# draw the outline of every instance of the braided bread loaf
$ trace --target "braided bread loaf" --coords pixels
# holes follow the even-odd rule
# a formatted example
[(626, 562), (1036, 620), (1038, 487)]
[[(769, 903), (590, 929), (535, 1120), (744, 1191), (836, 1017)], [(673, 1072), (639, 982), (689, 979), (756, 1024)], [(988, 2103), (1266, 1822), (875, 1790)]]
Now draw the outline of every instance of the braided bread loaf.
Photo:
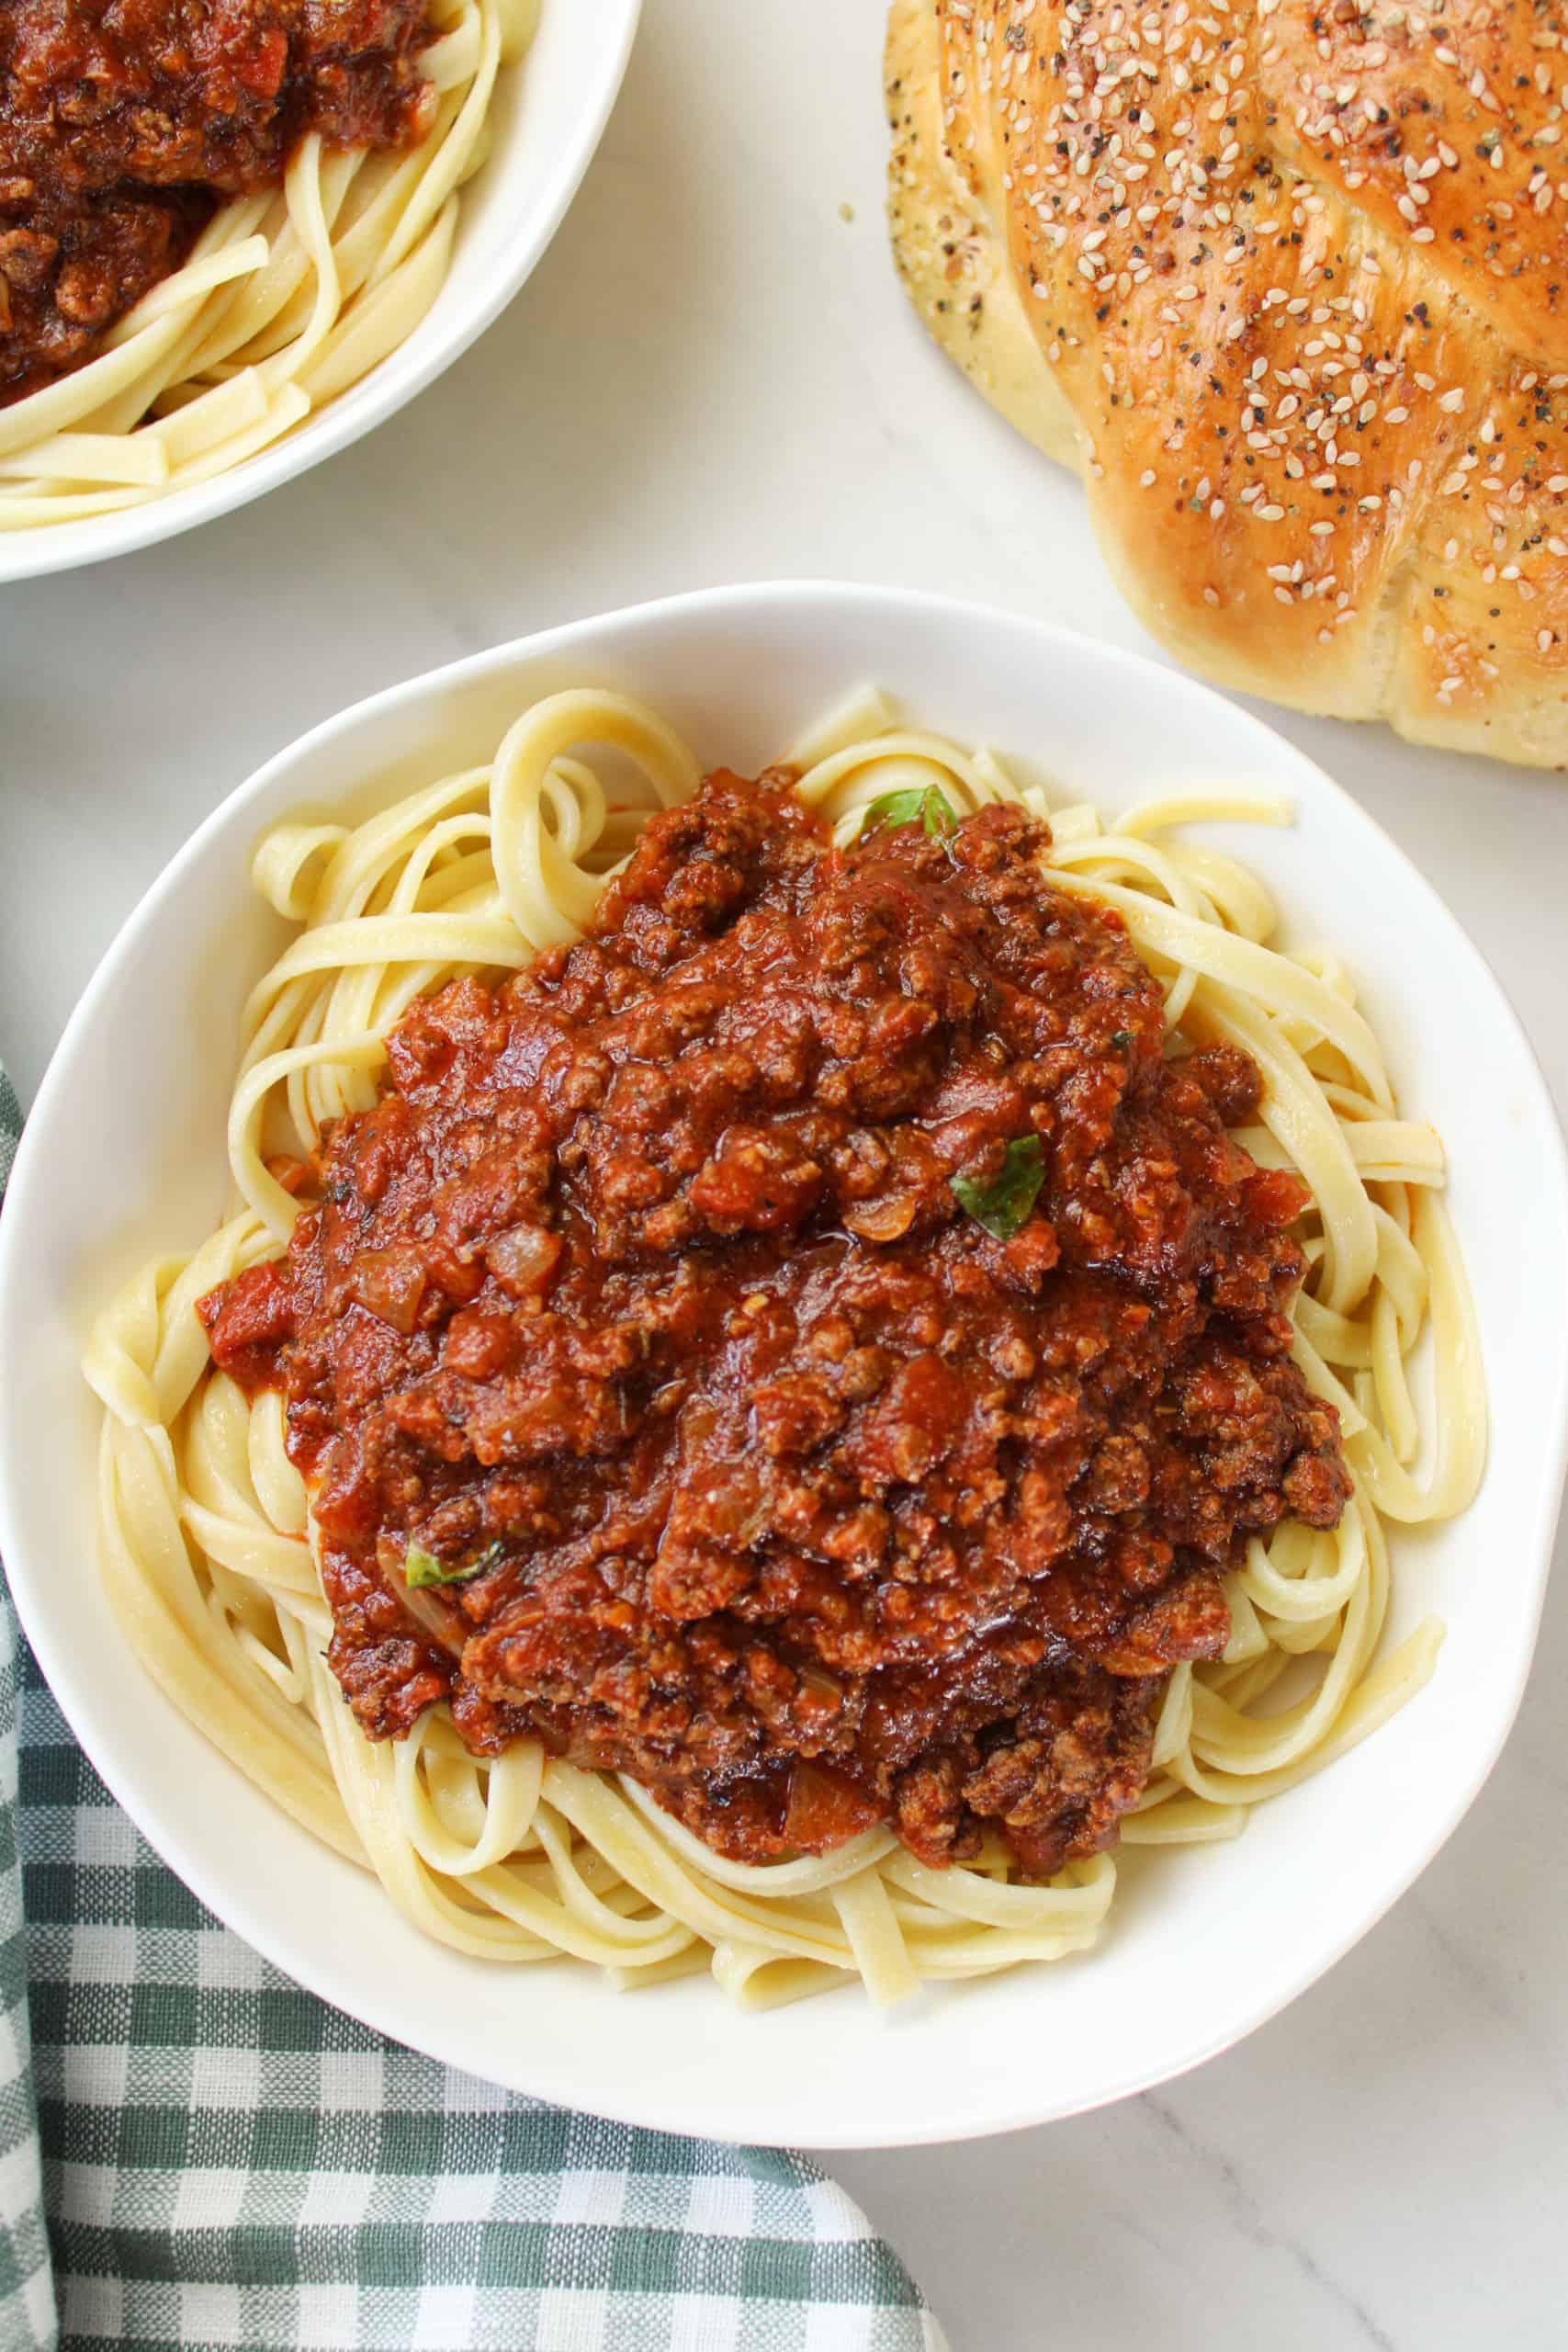
[(1223, 684), (1320, 713), (1385, 719), (1409, 738), (1547, 766), (1568, 759), (1568, 17), (1526, 0), (895, 0), (887, 41), (894, 245), (910, 293), (939, 341), (998, 409), (1047, 453), (1083, 473), (1107, 560), (1145, 623), (1184, 662)]

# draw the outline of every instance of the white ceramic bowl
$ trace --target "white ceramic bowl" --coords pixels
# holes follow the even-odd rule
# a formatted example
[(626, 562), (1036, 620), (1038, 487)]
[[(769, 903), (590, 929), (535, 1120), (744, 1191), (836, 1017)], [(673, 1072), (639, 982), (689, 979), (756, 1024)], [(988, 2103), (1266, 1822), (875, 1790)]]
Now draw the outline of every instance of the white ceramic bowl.
[[(1568, 1399), (1568, 1182), (1562, 1137), (1532, 1055), (1495, 980), (1427, 885), (1354, 802), (1256, 719), (1168, 670), (1002, 614), (864, 588), (783, 585), (717, 591), (570, 627), (463, 662), (369, 700), (283, 753), (210, 817), (132, 915), (85, 994), (42, 1086), (0, 1222), (0, 1540), (28, 1634), (66, 1713), (109, 1786), (194, 1892), (288, 1974), (397, 2039), (522, 2091), (676, 2132), (813, 2145), (908, 2143), (980, 2134), (1058, 2117), (1143, 2088), (1227, 2047), (1299, 1993), (1363, 1934), (1438, 1850), (1483, 1784), (1516, 1713), (1535, 1638), (1564, 1465)], [(247, 859), (260, 832), (288, 814), (360, 814), (422, 779), (486, 759), (516, 710), (537, 695), (587, 680), (648, 695), (686, 730), (705, 760), (752, 768), (778, 753), (807, 718), (857, 684), (875, 680), (931, 724), (1043, 765), (1078, 793), (1114, 806), (1157, 786), (1258, 787), (1294, 798), (1297, 830), (1213, 829), (1275, 884), (1296, 939), (1336, 942), (1359, 979), (1405, 1105), (1439, 1125), (1452, 1153), (1451, 1206), (1480, 1308), (1495, 1425), (1483, 1494), (1463, 1521), (1395, 1547), (1394, 1639), (1435, 1608), (1450, 1629), (1434, 1679), (1393, 1722), (1324, 1774), (1263, 1809), (1235, 1844), (1130, 1856), (1106, 1940), (1093, 1957), (927, 1995), (885, 2022), (853, 1989), (761, 2018), (737, 2015), (706, 1978), (621, 1996), (570, 1964), (507, 1972), (457, 1958), (418, 1939), (369, 1878), (316, 1845), (212, 1752), (126, 1657), (94, 1567), (93, 1465), (98, 1411), (77, 1366), (93, 1312), (145, 1256), (193, 1246), (219, 1216), (224, 1186), (223, 1126), (240, 1003), (282, 937), (248, 889)]]
[(0, 583), (85, 565), (144, 548), (238, 508), (345, 447), (391, 415), (448, 368), (497, 317), (532, 274), (561, 221), (600, 141), (626, 68), (642, 0), (544, 0), (537, 32), (525, 61), (500, 76), (490, 117), (495, 143), (480, 172), (464, 191), (449, 273), (431, 310), (408, 339), (360, 381), (275, 446), (215, 480), (118, 514), (0, 536)]

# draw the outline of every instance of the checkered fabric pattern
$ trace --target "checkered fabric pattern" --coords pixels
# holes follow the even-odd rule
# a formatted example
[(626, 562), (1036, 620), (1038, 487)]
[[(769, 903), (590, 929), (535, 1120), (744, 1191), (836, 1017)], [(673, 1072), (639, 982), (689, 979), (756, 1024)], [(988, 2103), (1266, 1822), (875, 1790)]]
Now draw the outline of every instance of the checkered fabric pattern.
[[(908, 2273), (849, 2199), (802, 2157), (666, 2138), (525, 2101), (440, 2067), (370, 2032), (290, 1984), (204, 1910), (141, 1839), (79, 1749), (17, 1634), (7, 1597), (0, 1591), (0, 2352), (140, 2346), (255, 2352), (945, 2352), (944, 2337)], [(9, 1161), (0, 1078), (0, 1170)]]
[(20, 1107), (13, 1087), (4, 1069), (0, 1067), (0, 1197), (4, 1193), (13, 1162), (22, 1124)]

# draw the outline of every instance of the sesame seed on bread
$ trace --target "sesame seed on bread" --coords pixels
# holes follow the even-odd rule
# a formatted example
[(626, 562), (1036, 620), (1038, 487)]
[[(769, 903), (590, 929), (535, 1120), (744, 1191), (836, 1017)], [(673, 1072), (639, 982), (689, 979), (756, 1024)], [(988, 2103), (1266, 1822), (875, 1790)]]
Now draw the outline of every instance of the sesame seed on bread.
[(1098, 536), (1124, 593), (1150, 629), (1189, 665), (1224, 684), (1318, 713), (1386, 720), (1407, 738), (1541, 766), (1568, 763), (1568, 28), (1517, 0), (894, 0), (886, 51), (894, 247), (909, 292), (937, 339), (1003, 414), (1051, 456), (1084, 474)]

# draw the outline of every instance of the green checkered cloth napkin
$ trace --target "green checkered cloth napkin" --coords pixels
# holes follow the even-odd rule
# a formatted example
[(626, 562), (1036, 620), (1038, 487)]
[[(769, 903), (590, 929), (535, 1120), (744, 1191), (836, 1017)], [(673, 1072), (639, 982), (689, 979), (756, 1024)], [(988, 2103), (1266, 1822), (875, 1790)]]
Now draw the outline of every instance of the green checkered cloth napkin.
[[(659, 2136), (520, 2099), (412, 2054), (299, 1991), (204, 1910), (143, 1842), (79, 1749), (25, 1647), (0, 1588), (0, 2352), (114, 2346), (288, 2352), (945, 2352), (944, 2337), (908, 2273), (845, 2194), (802, 2157)], [(14, 1095), (0, 1072), (0, 1185), (8, 1170), (20, 1122)]]

